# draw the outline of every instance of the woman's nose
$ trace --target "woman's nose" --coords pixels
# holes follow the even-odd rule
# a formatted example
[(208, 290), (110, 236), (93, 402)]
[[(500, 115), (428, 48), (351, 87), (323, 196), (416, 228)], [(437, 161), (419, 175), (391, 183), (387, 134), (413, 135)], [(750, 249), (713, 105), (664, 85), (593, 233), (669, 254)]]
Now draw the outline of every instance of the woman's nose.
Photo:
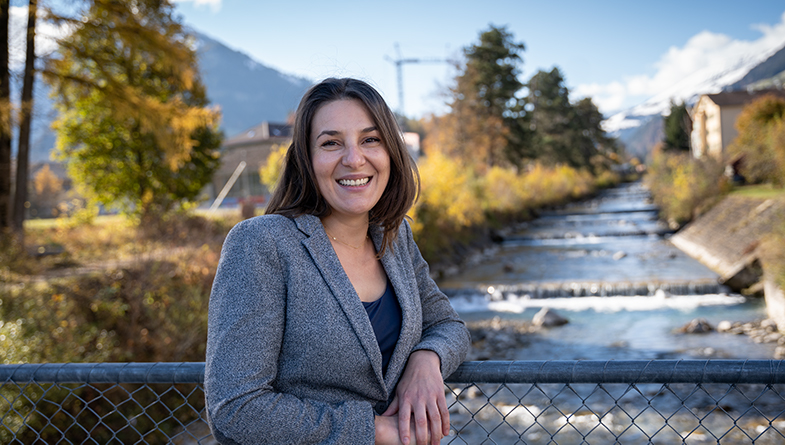
[(345, 153), (342, 159), (342, 163), (346, 166), (352, 168), (356, 168), (363, 165), (365, 162), (365, 157), (363, 152), (359, 145), (354, 143), (347, 144)]

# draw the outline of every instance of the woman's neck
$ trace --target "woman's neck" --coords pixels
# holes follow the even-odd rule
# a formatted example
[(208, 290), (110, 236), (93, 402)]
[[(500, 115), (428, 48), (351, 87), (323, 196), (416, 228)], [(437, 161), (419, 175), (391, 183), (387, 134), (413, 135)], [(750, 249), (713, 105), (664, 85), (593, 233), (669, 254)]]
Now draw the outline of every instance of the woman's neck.
[(321, 219), (326, 232), (331, 239), (341, 244), (356, 248), (362, 247), (368, 238), (369, 221), (367, 216), (355, 218), (340, 218), (334, 215), (330, 215)]

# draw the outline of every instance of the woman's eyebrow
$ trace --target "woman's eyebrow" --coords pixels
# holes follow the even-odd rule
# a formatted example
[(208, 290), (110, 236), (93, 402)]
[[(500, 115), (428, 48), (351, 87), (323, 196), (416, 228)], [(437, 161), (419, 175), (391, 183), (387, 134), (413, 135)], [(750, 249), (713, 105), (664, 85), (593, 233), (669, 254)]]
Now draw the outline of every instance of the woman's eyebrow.
[(336, 130), (324, 130), (318, 134), (316, 138), (317, 139), (323, 135), (334, 136), (340, 134), (340, 132)]
[[(340, 134), (341, 134), (341, 132), (336, 130), (324, 130), (318, 134), (316, 138), (317, 139), (323, 135), (334, 136)], [(360, 132), (363, 133), (369, 133), (374, 131), (378, 131), (376, 126), (372, 126), (361, 130)]]

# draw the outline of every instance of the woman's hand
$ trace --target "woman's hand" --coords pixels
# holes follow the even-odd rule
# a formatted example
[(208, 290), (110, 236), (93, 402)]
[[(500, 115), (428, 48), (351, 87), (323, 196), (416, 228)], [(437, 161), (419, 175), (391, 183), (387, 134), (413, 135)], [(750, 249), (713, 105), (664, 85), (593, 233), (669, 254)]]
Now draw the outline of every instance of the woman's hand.
[(413, 429), (417, 445), (426, 445), (430, 439), (431, 445), (438, 445), (442, 437), (449, 434), (449, 415), (444, 394), (444, 385), (440, 370), (440, 358), (435, 352), (427, 350), (418, 350), (411, 354), (397, 387), (396, 393), (391, 404), (382, 416), (393, 416), (397, 414), (398, 420), (398, 428), (401, 444), (409, 445), (411, 429)]

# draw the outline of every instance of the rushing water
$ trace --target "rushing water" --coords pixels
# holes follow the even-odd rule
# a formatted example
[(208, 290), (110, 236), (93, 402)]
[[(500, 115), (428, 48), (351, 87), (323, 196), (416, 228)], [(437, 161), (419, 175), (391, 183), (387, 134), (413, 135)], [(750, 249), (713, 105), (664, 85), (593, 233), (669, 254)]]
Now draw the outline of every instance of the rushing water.
[(529, 320), (543, 307), (553, 308), (570, 321), (567, 325), (543, 330), (518, 352), (518, 359), (577, 359), (772, 358), (776, 344), (756, 344), (749, 337), (716, 332), (686, 335), (673, 332), (694, 318), (703, 318), (716, 327), (721, 320), (746, 322), (766, 318), (764, 302), (735, 294), (718, 284), (718, 275), (669, 243), (669, 229), (657, 220), (657, 212), (646, 189), (639, 183), (631, 183), (606, 191), (594, 199), (549, 212), (519, 228), (484, 260), (441, 282), (440, 286), (449, 295), (456, 309), (466, 321), (496, 317)]

